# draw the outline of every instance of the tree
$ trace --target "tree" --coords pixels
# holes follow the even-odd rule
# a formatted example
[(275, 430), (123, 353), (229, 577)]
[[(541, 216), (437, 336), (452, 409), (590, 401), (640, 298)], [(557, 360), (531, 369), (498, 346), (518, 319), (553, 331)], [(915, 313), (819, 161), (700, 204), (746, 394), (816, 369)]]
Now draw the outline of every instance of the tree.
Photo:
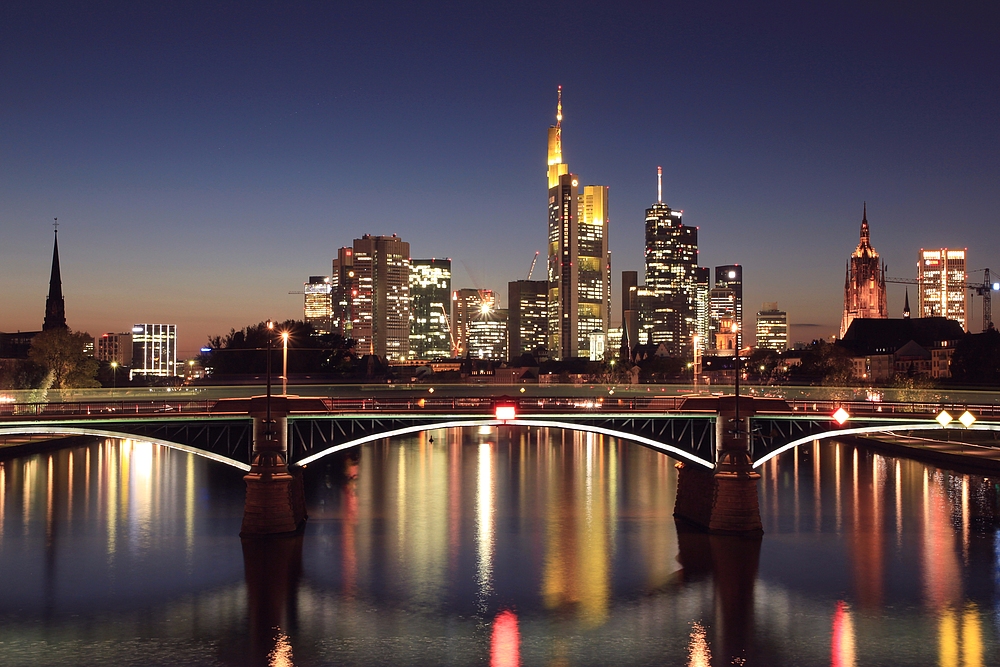
[(978, 385), (995, 385), (1000, 383), (1000, 333), (995, 328), (979, 334), (967, 334), (957, 343), (951, 362), (951, 374), (956, 382)]
[(52, 381), (51, 386), (58, 389), (100, 387), (96, 379), (99, 363), (86, 353), (86, 347), (94, 341), (88, 333), (72, 331), (60, 328), (41, 332), (33, 337), (28, 355), (31, 360), (46, 370)]
[(351, 369), (354, 356), (354, 341), (335, 334), (316, 335), (310, 324), (301, 321), (288, 320), (274, 324), (274, 330), (269, 330), (265, 322), (249, 325), (240, 330), (232, 329), (227, 335), (209, 337), (210, 352), (202, 356), (202, 364), (216, 375), (260, 374), (266, 371), (266, 353), (268, 337), (272, 342), (272, 364), (281, 362), (280, 352), (282, 348), (281, 332), (289, 332), (288, 351), (288, 373), (344, 373)]

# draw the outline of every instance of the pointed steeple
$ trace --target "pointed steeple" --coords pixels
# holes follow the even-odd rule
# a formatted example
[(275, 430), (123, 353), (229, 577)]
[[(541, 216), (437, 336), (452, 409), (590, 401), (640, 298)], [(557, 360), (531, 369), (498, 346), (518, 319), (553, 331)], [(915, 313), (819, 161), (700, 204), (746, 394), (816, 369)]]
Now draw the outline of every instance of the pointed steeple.
[(863, 219), (861, 225), (861, 230), (860, 235), (861, 241), (861, 245), (868, 245), (870, 242), (870, 238), (869, 225), (867, 220), (866, 209), (866, 200), (863, 205)]
[(61, 278), (58, 247), (58, 222), (55, 218), (54, 225), (54, 241), (49, 291), (46, 303), (45, 316), (42, 329), (46, 331), (56, 329), (64, 329), (68, 328), (66, 324), (64, 300), (61, 288)]
[(911, 316), (911, 311), (908, 298), (908, 288), (906, 288), (904, 304), (903, 313), (903, 318), (908, 320)]

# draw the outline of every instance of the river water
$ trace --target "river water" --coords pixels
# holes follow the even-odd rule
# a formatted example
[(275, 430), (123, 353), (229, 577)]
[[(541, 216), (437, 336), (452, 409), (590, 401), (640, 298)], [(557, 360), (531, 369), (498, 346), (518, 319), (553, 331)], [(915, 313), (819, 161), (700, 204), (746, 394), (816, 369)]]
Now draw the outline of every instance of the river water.
[(759, 490), (765, 534), (761, 540), (713, 537), (678, 529), (672, 517), (677, 472), (672, 459), (628, 442), (570, 431), (504, 428), (441, 431), (366, 445), (352, 454), (315, 462), (306, 472), (308, 526), (299, 538), (240, 541), (243, 487), (240, 471), (201, 458), (137, 441), (99, 440), (61, 450), (3, 460), (0, 464), (0, 665), (30, 665), (516, 665), (933, 665), (963, 667), (1000, 664), (1000, 535), (995, 524), (997, 481), (890, 457), (846, 443), (812, 444), (765, 464)]

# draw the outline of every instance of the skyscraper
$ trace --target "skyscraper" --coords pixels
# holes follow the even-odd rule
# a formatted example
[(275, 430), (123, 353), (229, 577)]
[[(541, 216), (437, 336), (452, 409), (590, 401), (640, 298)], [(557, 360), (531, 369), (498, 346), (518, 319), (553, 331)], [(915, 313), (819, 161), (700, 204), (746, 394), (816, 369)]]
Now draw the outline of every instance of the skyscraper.
[(120, 366), (130, 366), (133, 358), (133, 337), (131, 333), (109, 333), (102, 335), (96, 339), (95, 357), (98, 361), (115, 362)]
[(768, 349), (783, 353), (788, 347), (788, 324), (786, 312), (778, 310), (776, 302), (765, 302), (761, 310), (757, 312), (756, 323), (756, 347), (760, 349)]
[(440, 358), (450, 358), (452, 354), (448, 317), (445, 309), (450, 307), (451, 281), (451, 259), (412, 259), (410, 263), (410, 358), (430, 360)]
[(918, 292), (918, 311), (920, 317), (942, 317), (958, 321), (967, 332), (966, 249), (959, 250), (943, 248), (935, 250), (921, 249), (918, 256), (917, 270)]
[(54, 241), (49, 290), (46, 302), (45, 315), (42, 330), (46, 331), (56, 329), (66, 329), (65, 306), (61, 288), (61, 277), (58, 247), (58, 224), (56, 220), (54, 234)]
[(480, 290), (464, 288), (453, 292), (452, 296), (453, 308), (452, 322), (454, 327), (455, 341), (459, 356), (480, 359), (494, 359), (501, 360), (506, 358), (507, 338), (507, 312), (498, 308), (496, 296), (492, 290)]
[(727, 289), (732, 291), (732, 316), (737, 328), (736, 343), (739, 349), (743, 349), (744, 343), (742, 276), (742, 266), (734, 264), (715, 267), (715, 288), (712, 292), (711, 300), (715, 303), (715, 290)]
[(696, 332), (697, 311), (698, 249), (698, 228), (682, 225), (682, 211), (675, 211), (662, 201), (662, 168), (657, 167), (657, 200), (645, 213), (645, 297), (641, 300), (646, 306), (642, 318), (649, 333), (650, 343), (664, 343), (672, 356), (682, 356), (690, 349)]
[(333, 330), (333, 279), (329, 276), (310, 276), (309, 281), (304, 284), (304, 321), (312, 326), (315, 333), (320, 334), (330, 334)]
[(409, 319), (410, 301), (409, 286), (410, 268), (409, 245), (394, 234), (390, 236), (373, 236), (365, 234), (361, 239), (355, 239), (352, 248), (341, 248), (333, 261), (334, 295), (334, 313), (343, 335), (354, 338), (357, 342), (356, 350), (360, 355), (373, 354), (387, 360), (400, 360), (408, 357), (410, 324)]
[(845, 334), (854, 318), (883, 319), (888, 317), (885, 280), (885, 265), (879, 261), (879, 254), (870, 243), (870, 232), (866, 214), (866, 202), (863, 207), (863, 218), (861, 227), (859, 244), (848, 260), (845, 282), (844, 308), (840, 333), (841, 339)]
[(547, 302), (546, 297), (547, 281), (517, 280), (508, 283), (508, 353), (511, 360), (516, 361), (525, 353), (534, 355), (536, 359), (544, 359), (547, 355), (546, 347), (548, 336)]
[(548, 350), (551, 358), (562, 359), (588, 354), (591, 336), (595, 331), (606, 336), (610, 303), (610, 256), (608, 248), (608, 188), (604, 186), (585, 186), (581, 193), (578, 176), (570, 173), (562, 158), (561, 130), (562, 108), (560, 86), (557, 108), (556, 123), (548, 132)]

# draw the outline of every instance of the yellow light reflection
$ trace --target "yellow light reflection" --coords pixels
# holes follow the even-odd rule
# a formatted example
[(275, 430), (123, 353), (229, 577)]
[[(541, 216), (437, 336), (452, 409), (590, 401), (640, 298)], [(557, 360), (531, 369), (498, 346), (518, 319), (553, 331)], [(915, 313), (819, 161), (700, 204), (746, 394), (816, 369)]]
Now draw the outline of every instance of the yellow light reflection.
[(6, 470), (3, 462), (0, 462), (0, 543), (2, 543), (4, 530), (5, 506), (6, 480)]
[(194, 454), (187, 454), (185, 481), (185, 553), (189, 568), (191, 565), (193, 556), (194, 538), (195, 486), (195, 479)]
[(292, 656), (292, 648), (288, 636), (279, 629), (275, 639), (275, 646), (268, 655), (268, 667), (293, 667)]
[(984, 649), (982, 635), (981, 619), (975, 603), (968, 603), (963, 614), (962, 627), (962, 651), (963, 667), (982, 667)]
[(938, 628), (939, 636), (939, 667), (959, 667), (958, 623), (954, 611), (947, 607), (940, 615)]
[(72, 524), (73, 493), (74, 469), (73, 452), (71, 449), (68, 453), (68, 462), (67, 466), (68, 472), (67, 495), (67, 524)]
[(479, 606), (484, 607), (488, 596), (492, 591), (493, 551), (493, 500), (492, 443), (480, 443), (479, 448), (478, 463), (476, 516), (477, 522), (477, 579)]
[(704, 628), (699, 622), (694, 623), (689, 637), (688, 654), (689, 658), (688, 663), (688, 667), (710, 667), (712, 658), (709, 644), (706, 638), (706, 632)]

